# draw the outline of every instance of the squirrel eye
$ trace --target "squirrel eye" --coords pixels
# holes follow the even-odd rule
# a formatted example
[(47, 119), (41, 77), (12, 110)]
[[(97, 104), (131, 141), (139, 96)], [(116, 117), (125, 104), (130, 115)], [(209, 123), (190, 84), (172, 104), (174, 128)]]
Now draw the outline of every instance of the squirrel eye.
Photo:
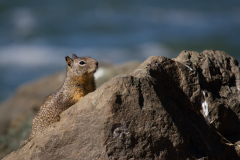
[(84, 65), (86, 63), (84, 61), (80, 61), (80, 65)]

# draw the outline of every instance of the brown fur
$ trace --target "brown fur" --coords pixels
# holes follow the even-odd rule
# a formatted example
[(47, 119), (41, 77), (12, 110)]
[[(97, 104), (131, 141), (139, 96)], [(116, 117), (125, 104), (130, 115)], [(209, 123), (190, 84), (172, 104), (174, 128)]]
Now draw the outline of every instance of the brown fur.
[[(94, 77), (94, 74), (98, 67), (98, 62), (88, 57), (82, 57), (80, 58), (73, 54), (72, 59), (68, 56), (65, 58), (67, 63), (67, 75), (64, 82), (63, 86), (54, 93), (48, 96), (40, 108), (40, 110), (36, 116), (33, 120), (32, 127), (32, 131), (28, 141), (29, 141), (38, 134), (40, 133), (51, 124), (60, 120), (60, 114), (78, 101), (84, 96), (90, 92), (94, 91), (96, 88)], [(86, 64), (81, 64), (83, 62)]]

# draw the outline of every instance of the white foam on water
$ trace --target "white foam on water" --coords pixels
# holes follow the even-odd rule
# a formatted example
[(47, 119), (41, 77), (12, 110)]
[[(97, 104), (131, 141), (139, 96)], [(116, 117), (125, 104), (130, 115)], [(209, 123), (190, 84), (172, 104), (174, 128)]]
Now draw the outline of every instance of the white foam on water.
[(171, 50), (165, 46), (157, 43), (146, 43), (139, 45), (129, 49), (130, 48), (82, 48), (78, 49), (70, 48), (52, 47), (46, 46), (26, 44), (19, 45), (11, 45), (5, 46), (0, 48), (0, 66), (5, 66), (14, 65), (28, 67), (40, 67), (44, 65), (60, 65), (62, 66), (66, 64), (62, 61), (65, 61), (64, 57), (68, 55), (70, 56), (74, 53), (80, 57), (85, 56), (89, 56), (99, 61), (106, 61), (116, 63), (122, 63), (127, 61), (138, 60), (142, 61), (146, 60), (150, 56), (160, 56), (173, 57)]
[(40, 67), (47, 64), (48, 65), (60, 65), (62, 62), (63, 57), (62, 56), (58, 56), (54, 53), (61, 53), (59, 54), (66, 52), (66, 50), (62, 49), (53, 48), (37, 46), (29, 45), (8, 45), (10, 46), (1, 47), (0, 50), (0, 66), (8, 66), (12, 65), (13, 66), (17, 66), (22, 67), (20, 66), (27, 67)]

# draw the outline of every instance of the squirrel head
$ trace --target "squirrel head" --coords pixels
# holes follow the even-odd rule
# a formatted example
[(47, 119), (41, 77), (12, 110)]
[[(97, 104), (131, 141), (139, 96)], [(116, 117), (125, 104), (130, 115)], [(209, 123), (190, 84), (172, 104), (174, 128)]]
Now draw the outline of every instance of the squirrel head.
[(78, 57), (77, 55), (73, 54), (71, 59), (69, 56), (66, 56), (65, 58), (67, 65), (67, 70), (68, 74), (71, 74), (71, 76), (76, 76), (89, 75), (93, 75), (96, 71), (98, 67), (98, 62), (95, 60), (89, 57)]

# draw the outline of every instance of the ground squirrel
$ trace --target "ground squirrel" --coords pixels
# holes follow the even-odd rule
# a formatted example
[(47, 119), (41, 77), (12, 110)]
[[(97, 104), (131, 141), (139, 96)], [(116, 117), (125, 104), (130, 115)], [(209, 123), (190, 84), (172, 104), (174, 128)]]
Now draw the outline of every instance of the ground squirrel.
[(30, 136), (28, 140), (29, 141), (36, 135), (40, 133), (51, 124), (60, 120), (60, 114), (65, 110), (74, 104), (78, 101), (84, 96), (90, 92), (94, 91), (96, 88), (94, 77), (94, 73), (95, 73), (98, 67), (98, 62), (90, 57), (77, 57), (74, 53), (71, 60), (70, 56), (65, 57), (67, 65), (67, 74), (63, 86), (54, 93), (48, 96), (40, 108), (40, 110), (36, 116), (33, 120), (32, 126), (32, 130)]

